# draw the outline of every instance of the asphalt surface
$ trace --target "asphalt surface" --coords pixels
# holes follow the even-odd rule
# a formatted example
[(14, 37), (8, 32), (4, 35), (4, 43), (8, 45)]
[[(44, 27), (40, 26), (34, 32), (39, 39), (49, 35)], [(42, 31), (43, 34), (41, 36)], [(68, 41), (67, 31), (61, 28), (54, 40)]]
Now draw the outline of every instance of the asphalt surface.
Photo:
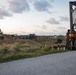
[(39, 57), (26, 59), (14, 61), (5, 63), (1, 63), (0, 66), (0, 75), (76, 75), (76, 51), (71, 51), (73, 52), (60, 53), (48, 55), (43, 56)]

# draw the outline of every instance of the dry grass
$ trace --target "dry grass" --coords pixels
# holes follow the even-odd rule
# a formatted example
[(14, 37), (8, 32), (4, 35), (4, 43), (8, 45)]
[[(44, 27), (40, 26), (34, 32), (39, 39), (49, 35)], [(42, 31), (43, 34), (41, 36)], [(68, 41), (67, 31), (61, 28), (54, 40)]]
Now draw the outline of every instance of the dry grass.
[(46, 41), (42, 41), (28, 40), (11, 40), (13, 41), (9, 40), (5, 40), (2, 42), (1, 40), (0, 51), (0, 62), (4, 62), (8, 61), (15, 60), (19, 59), (24, 58), (34, 57), (43, 55), (48, 54), (62, 52), (66, 52), (66, 50), (52, 50), (49, 48), (52, 44), (54, 42), (48, 41), (50, 40)]

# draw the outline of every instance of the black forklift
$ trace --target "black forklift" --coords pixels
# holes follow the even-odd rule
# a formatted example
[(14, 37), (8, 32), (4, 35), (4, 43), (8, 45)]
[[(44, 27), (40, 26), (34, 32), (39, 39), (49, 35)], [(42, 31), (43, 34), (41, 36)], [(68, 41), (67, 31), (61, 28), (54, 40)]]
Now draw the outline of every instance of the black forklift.
[(70, 3), (69, 1), (70, 14), (70, 28), (67, 32), (66, 39), (67, 37), (66, 42), (66, 49), (72, 50), (76, 50), (76, 1), (71, 1)]

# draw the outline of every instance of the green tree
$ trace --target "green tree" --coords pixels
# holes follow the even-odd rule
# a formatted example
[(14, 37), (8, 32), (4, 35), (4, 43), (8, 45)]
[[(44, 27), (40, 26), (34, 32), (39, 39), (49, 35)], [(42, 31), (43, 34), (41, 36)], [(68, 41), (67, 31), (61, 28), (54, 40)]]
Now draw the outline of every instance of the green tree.
[(36, 35), (34, 34), (29, 34), (29, 39), (35, 39)]

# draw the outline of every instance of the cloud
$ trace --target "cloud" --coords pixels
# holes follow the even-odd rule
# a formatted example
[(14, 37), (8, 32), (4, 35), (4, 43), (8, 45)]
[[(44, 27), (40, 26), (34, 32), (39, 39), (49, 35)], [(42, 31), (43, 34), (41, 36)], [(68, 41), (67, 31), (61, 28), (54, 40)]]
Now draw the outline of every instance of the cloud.
[(54, 2), (54, 0), (51, 0), (51, 2)]
[(60, 30), (52, 30), (48, 32), (46, 31), (38, 30), (36, 30), (34, 31), (36, 35), (48, 35), (46, 36), (51, 35), (65, 35), (66, 31), (63, 30), (63, 32), (60, 32)]
[(39, 28), (41, 27), (37, 25), (36, 25), (32, 25)]
[(48, 1), (44, 0), (38, 0), (34, 3), (35, 9), (38, 11), (42, 11), (40, 12), (44, 11), (48, 11), (50, 7), (51, 9), (52, 7), (52, 6)]
[(5, 8), (5, 7), (0, 4), (0, 19), (4, 19), (2, 18), (12, 16), (12, 14), (6, 9)]
[(56, 30), (52, 30), (51, 33), (53, 35), (65, 35), (66, 34), (66, 30), (60, 31), (62, 30), (54, 29)]
[(47, 29), (47, 26), (45, 25), (40, 26), (36, 25), (34, 25), (35, 27), (40, 28), (44, 30)]
[(65, 29), (67, 28), (63, 27), (60, 26), (56, 29)]
[(42, 28), (43, 29), (45, 29), (43, 30), (47, 29), (47, 26), (43, 25)]
[(12, 12), (17, 13), (22, 13), (24, 11), (28, 11), (29, 9), (29, 5), (27, 1), (25, 0), (7, 0), (7, 2), (9, 6), (9, 8)]
[(52, 3), (53, 2), (55, 1), (53, 0), (47, 0), (47, 1)]
[(50, 18), (50, 19), (45, 22), (47, 22), (51, 24), (60, 24), (60, 22), (53, 18)]
[(35, 30), (34, 33), (35, 31), (36, 35), (51, 35), (51, 32), (48, 32), (40, 30)]
[(60, 16), (60, 21), (69, 21), (69, 18), (66, 16)]

